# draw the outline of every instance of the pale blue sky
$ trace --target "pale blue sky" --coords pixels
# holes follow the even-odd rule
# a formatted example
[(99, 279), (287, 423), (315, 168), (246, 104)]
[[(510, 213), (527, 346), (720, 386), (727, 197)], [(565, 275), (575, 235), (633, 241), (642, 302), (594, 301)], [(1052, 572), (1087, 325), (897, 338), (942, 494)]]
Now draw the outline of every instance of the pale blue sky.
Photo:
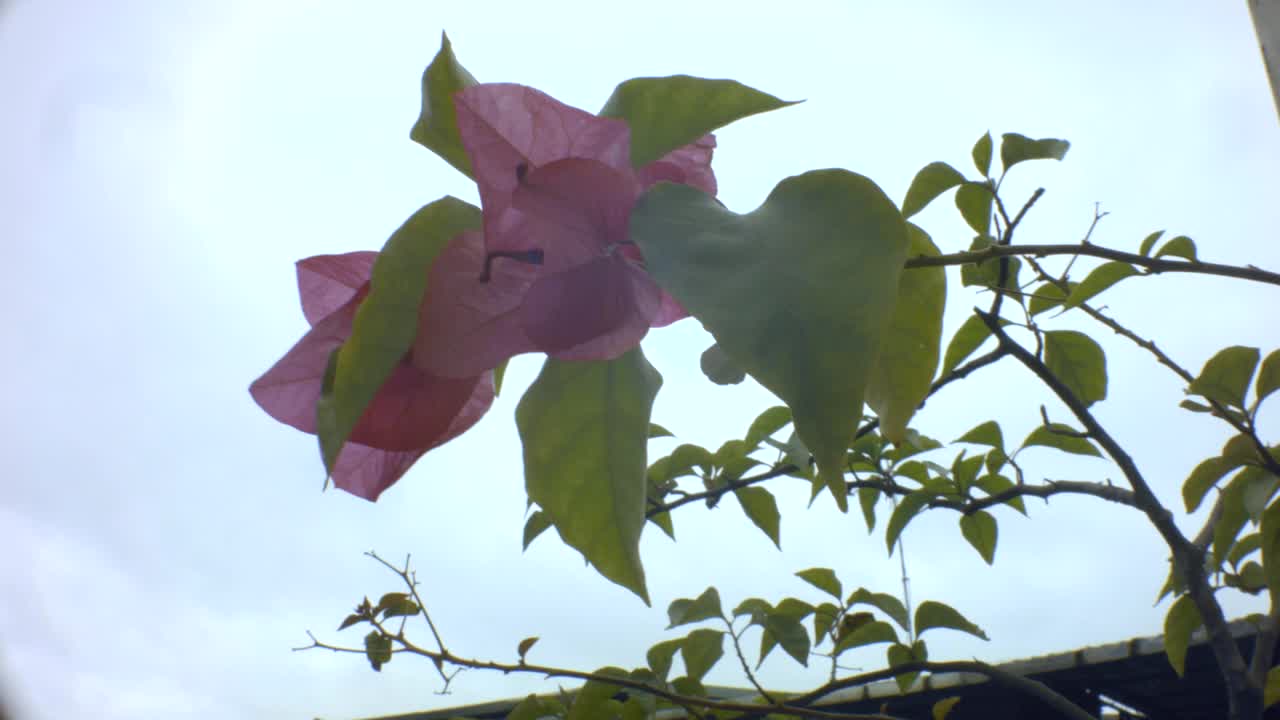
[[(736, 2), (510, 3), (17, 0), (0, 15), (0, 235), (7, 248), (10, 340), (0, 376), (7, 455), (0, 508), (1, 575), (8, 579), (0, 608), (0, 680), (18, 718), (359, 717), (507, 697), (554, 684), (471, 672), (441, 698), (429, 663), (398, 659), (377, 675), (357, 656), (288, 652), (311, 629), (327, 640), (360, 641), (331, 631), (360, 596), (393, 589), (394, 579), (360, 555), (369, 548), (397, 558), (412, 552), (436, 619), (456, 652), (509, 660), (520, 637), (538, 634), (537, 661), (586, 668), (643, 663), (643, 649), (663, 636), (666, 603), (716, 583), (730, 605), (748, 595), (813, 597), (790, 573), (814, 565), (834, 566), (848, 585), (898, 592), (897, 564), (855, 516), (841, 517), (825, 501), (806, 512), (804, 490), (781, 490), (783, 554), (748, 523), (731, 500), (714, 511), (691, 505), (675, 517), (679, 544), (648, 531), (642, 544), (654, 609), (600, 578), (551, 535), (520, 553), (524, 497), (512, 409), (540, 361), (514, 362), (505, 394), (480, 426), (426, 458), (375, 506), (322, 486), (314, 439), (274, 422), (251, 403), (246, 387), (302, 333), (291, 263), (307, 255), (377, 248), (410, 211), (446, 193), (475, 199), (467, 180), (406, 137), (418, 108), (419, 76), (447, 29), (461, 60), (479, 80), (525, 83), (594, 111), (621, 79), (678, 72), (736, 79), (804, 105), (746, 120), (721, 133), (715, 164), (724, 201), (738, 212), (754, 208), (779, 179), (812, 168), (841, 166), (869, 175), (899, 201), (917, 168), (942, 158), (967, 171), (969, 145), (986, 130), (1071, 139), (1067, 162), (1020, 166), (1009, 190), (1049, 189), (1020, 232), (1022, 241), (1073, 242), (1083, 235), (1097, 200), (1109, 212), (1094, 241), (1130, 249), (1155, 228), (1194, 236), (1204, 258), (1278, 268), (1280, 133), (1244, 3), (796, 2), (784, 6)], [(1165, 573), (1163, 546), (1135, 513), (1087, 500), (1032, 504), (1034, 522), (1003, 512), (996, 567), (988, 569), (961, 540), (952, 514), (923, 517), (905, 535), (915, 599), (946, 598), (988, 630), (991, 643), (940, 634), (929, 639), (933, 657), (1007, 659), (1157, 632), (1164, 612), (1150, 606)], [(1280, 345), (1272, 314), (1276, 293), (1211, 279), (1166, 277), (1136, 280), (1107, 296), (1109, 308), (1193, 368), (1224, 344)], [(1227, 437), (1221, 426), (1176, 410), (1180, 384), (1144, 357), (1109, 339), (1111, 394), (1099, 412), (1173, 506), (1187, 471)], [(712, 387), (696, 369), (707, 336), (690, 320), (648, 338), (645, 351), (667, 378), (654, 417), (686, 440), (713, 445), (738, 434), (771, 399), (756, 386)], [(1016, 440), (1037, 423), (1042, 394), (1015, 366), (1000, 366), (932, 400), (916, 426), (945, 441), (994, 416)], [(1121, 479), (1100, 461), (1064, 462), (1048, 451), (1031, 463), (1034, 478)], [(969, 237), (946, 201), (920, 217), (944, 250), (967, 248)], [(767, 683), (795, 688), (820, 682), (779, 654), (764, 665)], [(954, 283), (947, 328), (953, 329), (977, 300)], [(709, 681), (742, 683), (728, 662)], [(878, 649), (848, 661), (871, 668), (883, 660)], [(1273, 438), (1280, 434), (1274, 410), (1262, 420)]]

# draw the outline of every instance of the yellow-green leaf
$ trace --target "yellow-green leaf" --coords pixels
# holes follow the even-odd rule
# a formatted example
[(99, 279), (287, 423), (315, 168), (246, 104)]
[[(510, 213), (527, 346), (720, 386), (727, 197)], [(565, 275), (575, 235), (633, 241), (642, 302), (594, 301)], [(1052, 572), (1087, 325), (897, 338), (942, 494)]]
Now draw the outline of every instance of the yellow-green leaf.
[(1221, 350), (1208, 360), (1198, 376), (1190, 385), (1189, 391), (1225, 405), (1238, 408), (1244, 408), (1244, 397), (1260, 358), (1259, 348), (1240, 346), (1233, 346)]
[(991, 514), (985, 511), (978, 511), (968, 515), (961, 515), (959, 525), (963, 536), (979, 553), (988, 565), (993, 564), (998, 534), (997, 522)]
[(1105, 356), (1100, 346), (1086, 334), (1075, 331), (1060, 330), (1044, 332), (1045, 365), (1086, 407), (1106, 398), (1107, 393), (1107, 377)]
[(463, 146), (457, 126), (453, 97), (456, 92), (476, 84), (476, 79), (458, 63), (447, 35), (442, 32), (441, 47), (436, 56), (423, 74), (421, 112), (410, 133), (410, 138), (438, 155), (469, 177), (472, 175), (470, 160)]
[(1185, 660), (1192, 633), (1201, 625), (1201, 617), (1189, 595), (1183, 595), (1175, 600), (1166, 616), (1164, 627), (1165, 634), (1164, 639), (1167, 658), (1179, 677), (1183, 676), (1185, 671)]
[(1127, 263), (1115, 261), (1105, 263), (1093, 269), (1080, 284), (1073, 288), (1063, 307), (1068, 309), (1076, 307), (1112, 286), (1125, 278), (1138, 274), (1136, 270)]
[(924, 209), (927, 205), (940, 195), (950, 189), (965, 182), (965, 177), (946, 162), (933, 162), (921, 169), (914, 178), (903, 201), (902, 210), (903, 216), (908, 218)]

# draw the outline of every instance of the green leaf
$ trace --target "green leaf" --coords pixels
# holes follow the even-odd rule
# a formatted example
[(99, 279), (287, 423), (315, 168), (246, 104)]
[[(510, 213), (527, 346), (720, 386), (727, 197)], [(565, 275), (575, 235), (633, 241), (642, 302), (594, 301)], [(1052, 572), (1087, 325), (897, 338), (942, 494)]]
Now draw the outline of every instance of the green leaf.
[(442, 33), (441, 48), (422, 76), (422, 99), (420, 115), (410, 132), (410, 138), (438, 155), (466, 175), (472, 177), (470, 160), (463, 146), (458, 130), (453, 98), (456, 92), (476, 84), (476, 79), (458, 63), (446, 34)]
[(955, 205), (968, 225), (980, 236), (986, 236), (990, 230), (993, 203), (994, 199), (990, 186), (985, 183), (975, 183), (967, 182), (960, 186), (955, 195)]
[(892, 595), (884, 593), (874, 593), (862, 587), (852, 592), (845, 604), (851, 607), (858, 604), (866, 604), (879, 609), (891, 617), (904, 631), (911, 632), (910, 617), (905, 606), (899, 599)]
[(452, 239), (464, 231), (479, 229), (481, 224), (480, 210), (458, 199), (446, 196), (419, 209), (391, 236), (374, 262), (369, 293), (355, 314), (351, 335), (333, 355), (332, 375), (317, 403), (317, 432), (326, 469), (332, 470), (341, 450), (369, 404), (409, 351), (418, 332), (419, 309), (427, 287), (428, 272), (437, 256)]
[(1164, 640), (1167, 657), (1171, 665), (1180, 678), (1184, 675), (1186, 655), (1192, 633), (1202, 624), (1200, 615), (1189, 595), (1183, 595), (1174, 601), (1166, 617), (1164, 627)]
[[(980, 477), (973, 483), (988, 495), (993, 496), (1015, 487), (1015, 483), (1005, 476), (993, 473)], [(1022, 497), (1016, 496), (1004, 502), (1023, 514), (1028, 514)]]
[(915, 613), (915, 627), (917, 637), (922, 635), (931, 628), (946, 628), (958, 630), (969, 634), (984, 640), (990, 640), (985, 632), (979, 627), (968, 620), (956, 610), (945, 604), (935, 601), (925, 601), (919, 605)]
[(734, 494), (748, 518), (775, 543), (780, 550), (780, 515), (775, 498), (767, 489), (759, 487), (744, 487), (735, 489)]
[(864, 624), (839, 638), (832, 653), (838, 655), (850, 649), (883, 642), (897, 643), (898, 639), (896, 632), (891, 625), (882, 621), (873, 621)]
[[(889, 666), (893, 668), (919, 660), (916, 656), (915, 647), (909, 647), (899, 643), (895, 643), (888, 648), (886, 653)], [(920, 672), (902, 673), (894, 678), (901, 692), (905, 693), (911, 688)], [(923, 646), (921, 642), (917, 640), (917, 645)]]
[(1001, 153), (1002, 163), (1006, 172), (1014, 165), (1027, 160), (1046, 159), (1063, 160), (1071, 144), (1062, 139), (1047, 138), (1035, 140), (1016, 133), (1006, 133), (1002, 136)]
[[(800, 619), (790, 614), (782, 612), (774, 612), (766, 615), (763, 622), (762, 647), (760, 662), (762, 663), (774, 643), (781, 645), (784, 651), (799, 663), (806, 668), (810, 646), (810, 639)], [(770, 649), (763, 649), (767, 640)]]
[(1220, 351), (1207, 361), (1199, 375), (1189, 386), (1189, 391), (1225, 405), (1238, 408), (1244, 408), (1244, 396), (1260, 358), (1259, 348), (1240, 346), (1231, 346)]
[(523, 639), (518, 643), (517, 652), (521, 662), (523, 663), (526, 656), (532, 647), (536, 644), (539, 639), (537, 636), (532, 636)]
[(746, 615), (751, 616), (751, 624), (758, 624), (762, 623), (765, 616), (769, 613), (773, 611), (772, 605), (765, 601), (759, 598), (748, 598), (739, 603), (733, 612), (734, 617)]
[(1100, 346), (1086, 334), (1076, 331), (1059, 330), (1044, 332), (1045, 365), (1086, 407), (1105, 398), (1107, 393), (1107, 377), (1105, 356)]
[(1079, 432), (1066, 425), (1058, 423), (1052, 423), (1047, 426), (1043, 425), (1038, 427), (1031, 432), (1023, 442), (1021, 447), (1041, 446), (1053, 448), (1073, 454), (1102, 457), (1101, 453), (1088, 439), (1077, 436)]
[(965, 177), (946, 162), (933, 162), (921, 169), (916, 175), (907, 192), (902, 205), (902, 215), (907, 218), (918, 213), (941, 194), (952, 188), (965, 182)]
[(383, 612), (383, 619), (394, 617), (411, 617), (417, 615), (420, 611), (419, 606), (405, 593), (392, 593), (384, 596), (378, 607)]
[(1208, 491), (1226, 474), (1237, 467), (1241, 463), (1222, 457), (1212, 457), (1203, 461), (1196, 466), (1183, 484), (1182, 491), (1184, 502), (1188, 513), (1194, 512), (1200, 505)]
[(723, 618), (719, 594), (715, 587), (709, 587), (695, 599), (678, 599), (672, 602), (668, 609), (668, 615), (670, 622), (669, 628), (715, 618)]
[(816, 646), (821, 644), (824, 638), (828, 637), (835, 622), (840, 613), (840, 608), (833, 604), (824, 602), (816, 606), (814, 614), (814, 645)]
[(1254, 552), (1258, 551), (1261, 547), (1262, 537), (1261, 533), (1251, 533), (1237, 540), (1226, 557), (1233, 567), (1239, 565), (1240, 561)]
[(685, 637), (681, 647), (681, 654), (689, 677), (700, 681), (706, 674), (723, 655), (723, 648), (724, 632), (719, 630), (705, 629), (699, 629), (693, 631)]
[(732, 80), (698, 78), (685, 75), (634, 78), (618, 85), (598, 115), (605, 117), (619, 118), (626, 121), (630, 129), (632, 166), (640, 167), (660, 158), (673, 150), (697, 141), (709, 133), (742, 118), (796, 104), (782, 100)]
[(681, 677), (671, 681), (672, 690), (681, 695), (689, 697), (706, 697), (707, 693), (706, 688), (698, 680), (687, 677)]
[(563, 716), (565, 708), (558, 702), (551, 699), (539, 698), (535, 695), (530, 694), (518, 703), (506, 717), (506, 720), (539, 720), (545, 718), (558, 718)]
[(523, 549), (526, 551), (535, 538), (551, 526), (551, 522), (547, 515), (540, 511), (534, 511), (527, 519), (524, 529), (523, 536)]
[(368, 621), (367, 617), (361, 614), (351, 614), (346, 617), (339, 626), (338, 631), (340, 631), (359, 623)]
[(1259, 532), (1261, 539), (1260, 543), (1262, 564), (1265, 574), (1266, 583), (1270, 593), (1273, 608), (1280, 604), (1280, 503), (1276, 503), (1267, 508), (1262, 515)]
[(941, 375), (946, 376), (979, 347), (991, 336), (990, 330), (981, 318), (976, 315), (970, 315), (953, 336), (945, 352)]
[(391, 661), (392, 653), (392, 642), (391, 638), (374, 629), (366, 635), (364, 641), (366, 656), (373, 670), (379, 673), (383, 665)]
[(1065, 291), (1057, 285), (1049, 282), (1043, 283), (1033, 290), (1029, 297), (1028, 307), (1030, 314), (1034, 316), (1061, 305), (1078, 284), (1068, 281)]
[(648, 521), (656, 525), (672, 540), (676, 539), (674, 532), (673, 522), (670, 512), (662, 512), (648, 516)]
[(932, 720), (945, 720), (956, 705), (962, 700), (962, 696), (951, 696), (942, 699), (934, 703), (931, 709)]
[(648, 438), (652, 439), (664, 437), (674, 437), (674, 434), (661, 425), (651, 422), (649, 426)]
[(1214, 409), (1210, 406), (1190, 400), (1184, 400), (1179, 403), (1179, 406), (1190, 411), (1200, 413), (1213, 413)]
[(902, 497), (891, 515), (886, 528), (886, 546), (891, 556), (898, 537), (909, 522), (934, 496), (934, 492), (924, 491), (916, 491)]
[(1265, 682), (1264, 693), (1264, 708), (1268, 708), (1280, 701), (1280, 666), (1270, 668), (1267, 674)]
[(705, 376), (714, 383), (720, 385), (731, 385), (741, 383), (745, 378), (745, 371), (734, 363), (724, 352), (718, 344), (714, 344), (701, 354), (700, 367)]
[(1155, 254), (1155, 257), (1172, 256), (1180, 257), (1193, 262), (1197, 261), (1196, 248), (1194, 243), (1188, 236), (1178, 236), (1166, 242)]
[(637, 348), (612, 361), (570, 362), (549, 359), (516, 408), (516, 419), (523, 446), (526, 486), (529, 498), (543, 510), (566, 543), (577, 550), (606, 578), (634, 592), (649, 604), (639, 552), (639, 539), (645, 520), (647, 485), (646, 441), (652, 404), (663, 379)]
[(1064, 306), (1068, 309), (1076, 307), (1124, 279), (1139, 274), (1129, 263), (1114, 261), (1105, 263), (1093, 269), (1085, 279), (1073, 289)]
[[(905, 269), (900, 282), (892, 317), (867, 385), (866, 401), (880, 419), (880, 429), (883, 436), (896, 444), (904, 442), (908, 422), (928, 394), (939, 362), (943, 316), (946, 297), (946, 276), (944, 267)], [(909, 257), (936, 257), (940, 252), (926, 233), (915, 225), (908, 223)]]
[[(1018, 276), (1021, 268), (1021, 261), (1015, 257), (989, 259), (975, 263), (969, 263), (961, 266), (961, 278), (963, 286), (974, 286), (993, 288), (1000, 286), (1001, 262), (1008, 262), (1005, 281), (1001, 287), (1013, 291), (1019, 288)], [(971, 252), (982, 251), (995, 245), (994, 239), (985, 235), (979, 235), (973, 239), (969, 248)], [(1016, 298), (1021, 302), (1021, 293)]]
[(746, 435), (744, 442), (752, 451), (760, 446), (761, 442), (775, 433), (790, 423), (792, 418), (790, 409), (785, 406), (773, 406), (762, 412), (752, 423)]
[(684, 638), (678, 638), (657, 643), (646, 652), (646, 660), (648, 665), (660, 679), (665, 680), (669, 673), (674, 655), (682, 646), (684, 642)]
[(1244, 492), (1249, 479), (1243, 471), (1235, 477), (1224, 489), (1221, 500), (1222, 512), (1214, 526), (1212, 549), (1212, 560), (1215, 565), (1222, 561), (1247, 521), (1248, 515), (1244, 503)]
[(1001, 428), (995, 420), (985, 422), (973, 428), (953, 442), (961, 442), (984, 445), (1003, 450), (1003, 440)]
[[(620, 689), (617, 685), (598, 679), (590, 679), (575, 693), (565, 720), (599, 720), (603, 718), (614, 718), (618, 715), (613, 710), (615, 705), (620, 708), (620, 704), (613, 699)], [(614, 674), (625, 677), (625, 672), (615, 668), (605, 668), (596, 671), (596, 674)]]
[(809, 584), (839, 600), (843, 596), (842, 586), (834, 571), (828, 568), (815, 567), (796, 572), (795, 575)]
[(660, 183), (643, 194), (631, 215), (631, 236), (643, 252), (650, 274), (710, 331), (724, 351), (757, 380), (791, 407), (797, 432), (814, 455), (824, 484), (831, 490), (842, 511), (848, 508), (843, 473), (846, 450), (861, 418), (865, 388), (893, 308), (907, 247), (905, 224), (890, 200), (867, 178), (841, 170), (823, 170), (789, 178), (778, 185), (760, 209), (742, 216), (728, 211), (717, 200), (689, 186)]
[(1143, 256), (1148, 256), (1153, 246), (1164, 234), (1165, 230), (1163, 230), (1153, 232), (1144, 238), (1139, 249), (1139, 254)]
[(989, 176), (992, 157), (993, 143), (991, 133), (987, 132), (976, 142), (972, 149), (971, 154), (976, 168), (984, 177)]
[(1274, 350), (1262, 361), (1261, 366), (1256, 378), (1255, 403), (1259, 404), (1271, 393), (1280, 388), (1280, 350)]
[(869, 533), (874, 530), (876, 519), (875, 510), (875, 506), (878, 501), (880, 496), (880, 491), (876, 488), (864, 487), (858, 489), (858, 499), (867, 527)]
[(985, 511), (978, 511), (969, 515), (961, 515), (959, 525), (963, 536), (979, 553), (988, 565), (993, 564), (998, 534), (997, 523), (994, 517)]

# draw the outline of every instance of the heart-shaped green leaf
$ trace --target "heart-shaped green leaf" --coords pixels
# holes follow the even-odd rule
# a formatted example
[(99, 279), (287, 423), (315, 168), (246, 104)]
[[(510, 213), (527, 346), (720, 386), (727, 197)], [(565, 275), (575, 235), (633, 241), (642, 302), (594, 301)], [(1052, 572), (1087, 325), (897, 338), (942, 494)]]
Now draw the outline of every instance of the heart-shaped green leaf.
[(477, 83), (476, 79), (458, 63), (447, 35), (442, 33), (441, 49), (425, 71), (422, 80), (422, 102), (420, 115), (410, 133), (410, 138), (432, 151), (469, 177), (472, 175), (470, 160), (462, 144), (457, 125), (453, 99), (454, 93)]
[[(900, 445), (905, 438), (907, 424), (929, 392), (934, 375), (938, 367), (946, 292), (946, 275), (943, 267), (929, 267), (905, 270), (901, 279), (890, 325), (886, 331), (880, 354), (869, 380), (866, 393), (866, 401), (879, 417), (882, 436)], [(938, 256), (940, 251), (925, 232), (908, 222), (909, 257)]]
[(732, 80), (698, 78), (685, 75), (635, 78), (619, 84), (599, 114), (603, 117), (624, 119), (630, 128), (632, 165), (640, 167), (660, 158), (673, 150), (696, 141), (712, 131), (748, 116), (781, 108), (796, 103), (782, 100)]
[(649, 603), (638, 546), (645, 519), (647, 480), (646, 448), (652, 403), (662, 383), (661, 375), (648, 362), (638, 347), (612, 361), (572, 362), (549, 359), (518, 405), (515, 415), (523, 446), (526, 487), (529, 498), (539, 506), (567, 544), (576, 549), (608, 579), (632, 591)]
[(722, 349), (753, 377), (791, 407), (797, 432), (815, 456), (823, 482), (832, 490), (841, 509), (848, 509), (843, 473), (846, 451), (861, 418), (865, 389), (892, 314), (907, 249), (906, 225), (891, 201), (870, 179), (842, 170), (822, 170), (781, 181), (761, 207), (743, 216), (732, 212), (711, 197), (692, 187), (661, 183), (642, 196), (631, 216), (631, 238), (642, 248), (650, 273), (714, 335)]

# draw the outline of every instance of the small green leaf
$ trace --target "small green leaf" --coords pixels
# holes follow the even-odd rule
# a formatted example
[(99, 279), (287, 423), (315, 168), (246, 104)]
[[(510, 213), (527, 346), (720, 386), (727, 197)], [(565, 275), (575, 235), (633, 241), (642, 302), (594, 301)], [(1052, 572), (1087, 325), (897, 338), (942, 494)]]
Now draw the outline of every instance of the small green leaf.
[(736, 617), (746, 615), (751, 616), (751, 624), (758, 624), (762, 623), (765, 616), (769, 613), (773, 611), (773, 606), (766, 601), (759, 598), (749, 598), (744, 600), (734, 609), (733, 614)]
[(707, 697), (707, 691), (700, 681), (689, 677), (680, 677), (671, 682), (672, 689), (678, 694), (689, 697)]
[(752, 451), (759, 447), (763, 440), (773, 435), (791, 422), (791, 410), (785, 406), (774, 406), (765, 410), (752, 422), (744, 440), (745, 444)]
[(674, 434), (661, 425), (650, 422), (648, 436), (651, 439), (666, 437), (674, 437)]
[(934, 493), (922, 490), (910, 493), (901, 498), (890, 517), (886, 529), (886, 546), (891, 556), (898, 537), (909, 522), (928, 502), (934, 498)]
[(1047, 138), (1035, 140), (1016, 133), (1006, 133), (1002, 136), (1001, 153), (1002, 163), (1006, 172), (1014, 165), (1027, 160), (1046, 159), (1062, 160), (1070, 148), (1070, 143), (1062, 139)]
[(800, 619), (791, 614), (783, 612), (774, 612), (765, 616), (763, 623), (761, 663), (769, 652), (762, 647), (767, 637), (772, 648), (772, 642), (780, 645), (786, 653), (806, 668), (810, 647), (810, 639)]
[[(915, 649), (896, 642), (887, 649), (887, 660), (891, 669), (919, 660), (915, 655)], [(901, 693), (905, 693), (910, 689), (919, 675), (918, 671), (897, 675), (895, 679)]]
[(527, 550), (534, 539), (551, 526), (550, 520), (546, 515), (540, 511), (534, 511), (527, 519), (524, 529), (523, 536), (523, 549)]
[(880, 489), (869, 487), (858, 488), (858, 499), (869, 533), (874, 530), (876, 519), (875, 510), (875, 506), (879, 499), (880, 495)]
[(993, 564), (998, 532), (996, 519), (990, 514), (984, 511), (978, 511), (972, 514), (961, 516), (959, 522), (960, 528), (963, 536), (979, 553), (988, 565)]
[(552, 699), (542, 698), (530, 694), (516, 705), (506, 717), (506, 720), (539, 720), (543, 718), (559, 718), (564, 716), (564, 706)]
[[(943, 267), (906, 269), (901, 279), (891, 320), (867, 384), (866, 401), (880, 419), (880, 430), (883, 436), (896, 444), (904, 443), (908, 423), (929, 392), (938, 364), (946, 296), (946, 275)], [(940, 252), (926, 233), (915, 225), (908, 223), (907, 227), (910, 243), (909, 256), (914, 257), (938, 256)]]
[(1264, 693), (1264, 708), (1268, 708), (1280, 701), (1280, 666), (1270, 668), (1267, 674), (1265, 682)]
[(1211, 413), (1215, 410), (1210, 406), (1190, 400), (1184, 400), (1179, 403), (1179, 406), (1190, 411), (1200, 413)]
[(1240, 346), (1231, 346), (1220, 351), (1207, 361), (1197, 378), (1190, 384), (1189, 392), (1232, 407), (1244, 408), (1244, 397), (1260, 358), (1259, 348)]
[(428, 272), (440, 252), (460, 233), (480, 228), (480, 209), (460, 200), (447, 196), (421, 208), (393, 233), (373, 264), (369, 293), (355, 314), (350, 337), (333, 353), (331, 377), (326, 380), (322, 394), (317, 404), (316, 425), (325, 467), (331, 471), (341, 451), (369, 404), (411, 348), (418, 332), (420, 305), (427, 290)]
[(847, 510), (847, 490), (843, 479), (846, 450), (860, 422), (866, 385), (892, 313), (908, 245), (905, 223), (891, 201), (867, 178), (842, 170), (822, 170), (783, 180), (759, 209), (741, 216), (726, 209), (719, 201), (690, 186), (666, 183), (655, 184), (638, 200), (630, 219), (631, 237), (643, 252), (649, 273), (708, 329), (728, 356), (792, 408), (796, 430), (815, 456), (823, 486), (830, 488), (840, 509)]
[(1166, 242), (1155, 254), (1155, 257), (1172, 256), (1180, 257), (1193, 262), (1197, 261), (1196, 250), (1194, 242), (1188, 236), (1178, 236)]
[(719, 630), (705, 629), (699, 629), (693, 631), (685, 637), (681, 646), (681, 654), (689, 677), (700, 681), (706, 674), (723, 655), (724, 632)]
[[(999, 286), (1011, 291), (1016, 291), (1020, 286), (1018, 279), (1022, 261), (1015, 257), (989, 259), (974, 263), (961, 265), (961, 280), (963, 286), (975, 286), (987, 288), (995, 288)], [(986, 235), (979, 235), (973, 239), (969, 248), (971, 252), (982, 251), (995, 245), (994, 239)], [(1000, 282), (1002, 262), (1008, 264), (1003, 286)], [(1021, 292), (1015, 297), (1021, 302)]]
[(720, 385), (731, 385), (740, 383), (745, 379), (746, 373), (727, 356), (718, 344), (714, 344), (701, 354), (700, 367), (705, 376), (714, 383)]
[(970, 315), (953, 336), (945, 352), (941, 375), (946, 376), (979, 347), (991, 336), (990, 330), (982, 319), (976, 315)]
[(984, 640), (990, 640), (985, 632), (979, 627), (968, 620), (956, 610), (945, 604), (935, 601), (925, 601), (916, 609), (915, 616), (916, 636), (923, 635), (926, 630), (933, 628), (946, 628), (958, 630), (969, 634)]
[(902, 205), (902, 213), (905, 218), (909, 218), (919, 212), (940, 195), (950, 189), (965, 182), (965, 177), (946, 162), (934, 162), (924, 167), (917, 173), (908, 190)]
[(993, 143), (991, 133), (987, 132), (976, 142), (972, 149), (971, 154), (976, 168), (984, 177), (989, 176), (992, 157)]
[(835, 622), (840, 613), (840, 608), (833, 604), (824, 602), (817, 606), (813, 615), (814, 629), (814, 645), (816, 646), (821, 644), (824, 638), (828, 637)]
[(670, 513), (665, 511), (648, 516), (648, 521), (656, 525), (672, 540), (676, 539), (674, 532), (673, 521)]
[(392, 654), (392, 639), (378, 631), (374, 630), (367, 634), (364, 640), (366, 656), (373, 670), (379, 672), (384, 664), (390, 662)]
[(891, 625), (882, 621), (873, 621), (863, 624), (851, 632), (843, 635), (836, 643), (833, 654), (838, 655), (850, 649), (883, 642), (895, 643), (899, 640), (896, 633)]
[(994, 197), (990, 188), (987, 184), (966, 182), (960, 186), (955, 195), (955, 205), (968, 225), (981, 236), (986, 236), (990, 229), (992, 210)]
[(361, 614), (351, 614), (346, 617), (339, 626), (338, 631), (343, 630), (353, 625), (363, 622), (367, 622), (368, 618)]
[(1064, 305), (1068, 309), (1076, 307), (1126, 278), (1139, 274), (1130, 264), (1117, 261), (1105, 263), (1093, 269), (1080, 284), (1074, 288)]
[(1175, 600), (1166, 616), (1164, 627), (1164, 640), (1167, 657), (1171, 665), (1180, 678), (1184, 675), (1186, 655), (1192, 634), (1202, 623), (1200, 615), (1189, 595), (1183, 595)]
[(674, 150), (699, 140), (707, 134), (742, 118), (796, 104), (782, 100), (732, 80), (698, 78), (685, 75), (634, 78), (618, 85), (598, 115), (605, 117), (620, 118), (626, 121), (630, 129), (632, 166), (642, 167)]
[(963, 698), (959, 696), (952, 696), (942, 699), (933, 704), (931, 711), (933, 720), (946, 720), (952, 710)]
[(1223, 491), (1221, 499), (1222, 512), (1214, 526), (1212, 549), (1212, 559), (1215, 564), (1221, 563), (1249, 518), (1244, 503), (1244, 491), (1248, 484), (1249, 477), (1243, 472), (1236, 475)]
[(760, 487), (742, 487), (735, 490), (734, 494), (748, 518), (780, 548), (780, 515), (775, 498), (767, 489)]
[(1164, 234), (1165, 230), (1163, 230), (1153, 232), (1144, 238), (1139, 249), (1139, 254), (1143, 256), (1148, 256), (1153, 246)]
[(1280, 605), (1280, 502), (1272, 505), (1263, 512), (1259, 529), (1262, 565), (1265, 572), (1266, 584), (1270, 591), (1272, 606)]
[(446, 34), (442, 33), (441, 48), (422, 76), (422, 99), (420, 115), (410, 132), (410, 138), (435, 153), (470, 178), (472, 174), (470, 161), (461, 140), (457, 125), (453, 97), (456, 92), (476, 84), (476, 79), (458, 63)]
[(1257, 551), (1261, 548), (1262, 535), (1259, 533), (1250, 533), (1237, 541), (1233, 546), (1227, 556), (1227, 560), (1233, 567), (1239, 565), (1240, 561)]
[(817, 567), (796, 572), (795, 575), (811, 585), (833, 596), (838, 600), (843, 596), (842, 586), (832, 569)]
[(1255, 403), (1258, 404), (1270, 394), (1280, 388), (1280, 350), (1274, 350), (1262, 361), (1261, 366), (1256, 378)]
[(537, 636), (531, 636), (523, 639), (518, 643), (517, 650), (521, 663), (523, 663), (530, 649), (536, 644), (539, 639)]
[(669, 673), (675, 653), (683, 646), (684, 638), (678, 638), (657, 643), (646, 652), (646, 660), (650, 669), (661, 679), (665, 680)]
[(549, 359), (518, 405), (515, 416), (523, 447), (526, 487), (529, 498), (547, 515), (565, 543), (576, 549), (606, 578), (632, 591), (649, 603), (639, 551), (647, 500), (647, 435), (652, 404), (663, 379), (637, 348), (612, 361), (572, 362)]
[[(617, 685), (598, 679), (591, 679), (586, 682), (574, 695), (565, 720), (598, 720), (602, 718), (616, 718), (622, 704), (613, 699), (620, 689)], [(603, 668), (596, 671), (596, 675), (614, 675), (625, 677), (626, 673), (616, 668)]]
[(669, 628), (710, 619), (723, 617), (719, 595), (716, 587), (708, 587), (702, 594), (695, 599), (678, 599), (669, 604), (668, 615), (670, 622)]
[(1068, 281), (1065, 291), (1056, 284), (1047, 282), (1040, 285), (1032, 291), (1029, 298), (1028, 307), (1030, 314), (1034, 316), (1061, 305), (1079, 284)]
[(1196, 466), (1183, 484), (1182, 491), (1184, 502), (1188, 513), (1194, 512), (1198, 508), (1207, 492), (1224, 476), (1230, 471), (1238, 467), (1239, 463), (1223, 457), (1212, 457), (1203, 461)]
[(865, 604), (875, 607), (888, 615), (905, 631), (910, 632), (911, 628), (910, 617), (905, 606), (899, 599), (892, 595), (884, 593), (875, 593), (864, 588), (860, 588), (851, 593), (846, 603), (849, 607), (859, 604)]
[(1045, 365), (1086, 407), (1105, 398), (1107, 393), (1107, 377), (1105, 356), (1100, 346), (1086, 334), (1075, 331), (1060, 330), (1044, 332)]
[(1086, 438), (1078, 437), (1079, 432), (1063, 424), (1053, 423), (1047, 426), (1043, 425), (1032, 431), (1022, 443), (1022, 447), (1041, 446), (1053, 448), (1073, 454), (1102, 457), (1101, 452)]
[(984, 445), (1003, 450), (1003, 440), (1001, 428), (996, 421), (987, 421), (971, 429), (953, 442), (961, 442)]
[[(975, 479), (974, 485), (982, 490), (990, 497), (1015, 487), (1015, 483), (1010, 479), (1002, 475), (992, 473)], [(1004, 502), (1025, 516), (1027, 513), (1023, 497), (1015, 496)]]
[(409, 617), (417, 615), (420, 611), (419, 607), (408, 595), (401, 593), (394, 593), (384, 596), (378, 607), (382, 610), (384, 619), (395, 617)]

